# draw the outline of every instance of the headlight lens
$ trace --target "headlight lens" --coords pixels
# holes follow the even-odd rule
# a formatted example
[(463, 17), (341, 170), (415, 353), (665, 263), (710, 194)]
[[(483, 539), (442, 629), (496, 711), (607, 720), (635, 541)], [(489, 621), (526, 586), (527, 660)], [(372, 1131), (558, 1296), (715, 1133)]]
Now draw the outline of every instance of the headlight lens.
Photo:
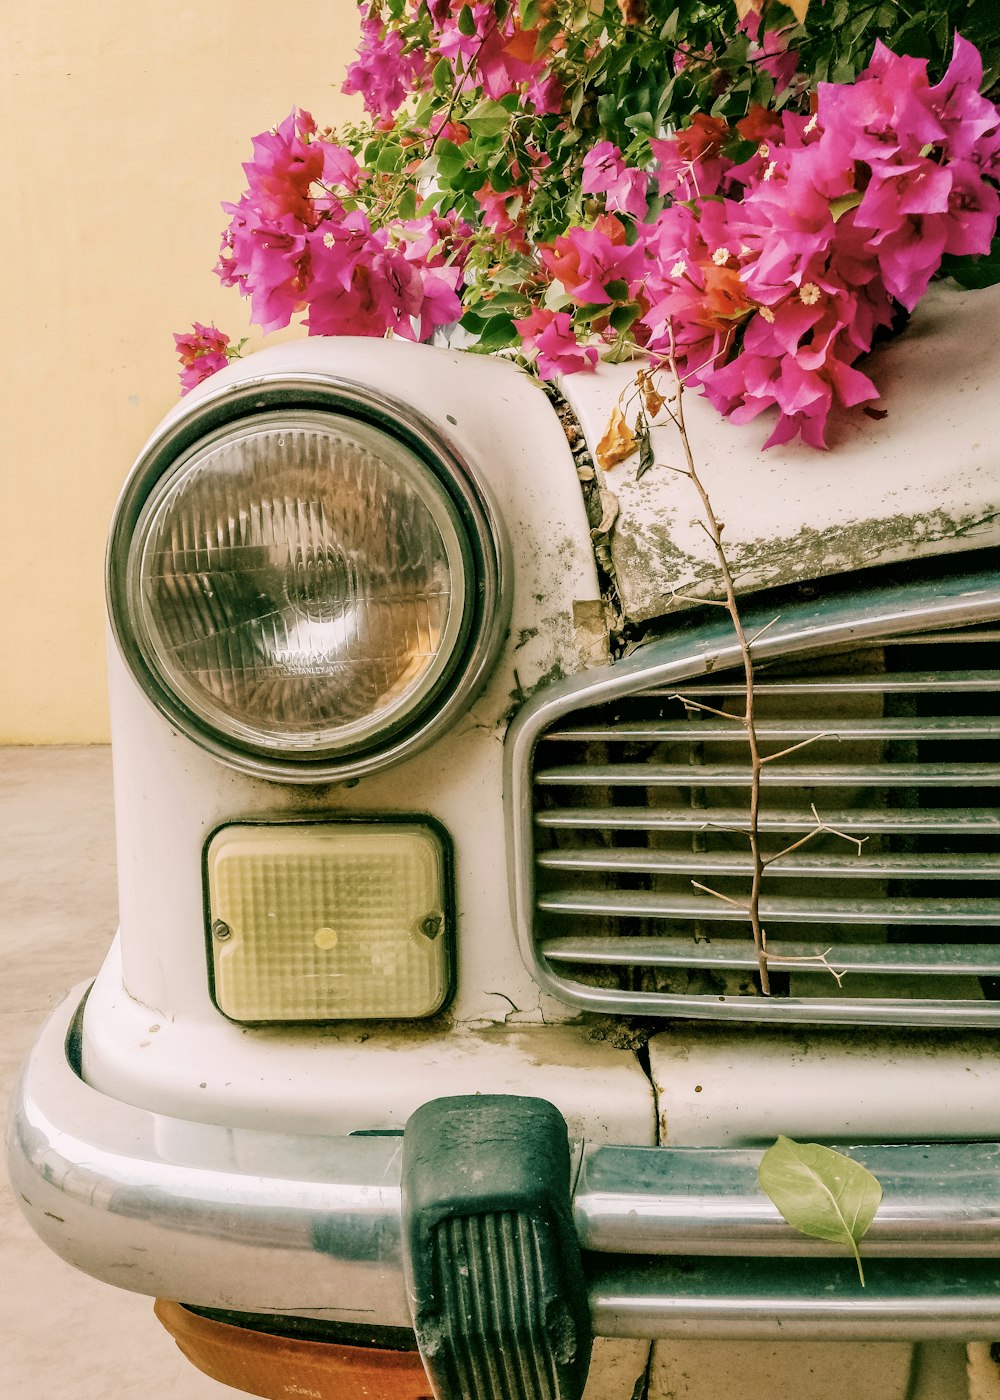
[[(125, 546), (121, 516), (128, 513), (127, 491), (112, 535), (111, 608), (127, 658), (161, 708), (184, 728), (253, 768), (276, 759), (286, 770), (365, 769), (408, 745), (484, 662), (480, 641), (488, 595), (499, 596), (499, 550), (489, 559), (489, 532), (476, 517), (477, 496), (417, 444), (362, 416), (297, 407), (240, 418), (196, 439), (151, 481), (140, 502), (133, 499), (134, 520)], [(124, 568), (116, 567), (116, 549), (124, 552)]]

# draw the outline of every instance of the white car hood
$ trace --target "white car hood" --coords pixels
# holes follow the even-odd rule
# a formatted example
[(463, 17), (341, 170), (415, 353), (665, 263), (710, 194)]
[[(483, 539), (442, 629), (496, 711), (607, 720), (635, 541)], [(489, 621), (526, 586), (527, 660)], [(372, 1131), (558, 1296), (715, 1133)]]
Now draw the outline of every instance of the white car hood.
[[(943, 282), (932, 287), (902, 335), (877, 349), (863, 365), (883, 394), (875, 408), (887, 415), (876, 420), (858, 409), (831, 421), (827, 454), (796, 444), (760, 451), (774, 421), (771, 412), (745, 427), (726, 422), (696, 391), (685, 395), (685, 412), (696, 461), (719, 519), (725, 522), (724, 539), (742, 592), (847, 572), (867, 566), (1000, 544), (1000, 287), (968, 292)], [(638, 622), (719, 593), (718, 568), (693, 486), (674, 469), (684, 464), (676, 429), (669, 422), (650, 434), (657, 464), (636, 482), (636, 455), (605, 474), (597, 467), (598, 485), (617, 498), (618, 515), (609, 541), (625, 615)], [(594, 450), (618, 402), (632, 394), (638, 361), (565, 378), (560, 383)], [(665, 393), (669, 371), (659, 376)]]

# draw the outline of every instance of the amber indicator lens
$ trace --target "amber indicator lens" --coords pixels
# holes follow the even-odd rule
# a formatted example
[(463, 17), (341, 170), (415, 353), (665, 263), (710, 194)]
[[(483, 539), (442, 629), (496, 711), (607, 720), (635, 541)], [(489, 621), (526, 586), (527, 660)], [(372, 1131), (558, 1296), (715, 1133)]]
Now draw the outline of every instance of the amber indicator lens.
[(441, 830), (424, 822), (384, 821), (288, 825), (229, 825), (215, 834), (205, 851), (210, 952), (216, 1003), (229, 1018), (250, 1023), (427, 1017), (439, 1009), (450, 991), (450, 942), (447, 855)]
[(418, 1353), (343, 1345), (268, 1334), (198, 1316), (177, 1303), (158, 1300), (155, 1305), (156, 1316), (173, 1337), (181, 1351), (195, 1367), (222, 1384), (268, 1400), (286, 1400), (290, 1397), (306, 1397), (310, 1400), (434, 1400), (430, 1385)]

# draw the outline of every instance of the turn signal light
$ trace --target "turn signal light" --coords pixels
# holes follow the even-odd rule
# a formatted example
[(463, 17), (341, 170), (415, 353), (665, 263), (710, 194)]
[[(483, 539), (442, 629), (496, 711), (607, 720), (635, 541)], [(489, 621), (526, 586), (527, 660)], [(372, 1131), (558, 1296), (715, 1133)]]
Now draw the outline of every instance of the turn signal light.
[(155, 1315), (173, 1337), (182, 1353), (195, 1367), (223, 1385), (269, 1400), (412, 1400), (433, 1400), (431, 1387), (418, 1353), (354, 1346), (268, 1334), (206, 1318), (175, 1302), (156, 1300)]

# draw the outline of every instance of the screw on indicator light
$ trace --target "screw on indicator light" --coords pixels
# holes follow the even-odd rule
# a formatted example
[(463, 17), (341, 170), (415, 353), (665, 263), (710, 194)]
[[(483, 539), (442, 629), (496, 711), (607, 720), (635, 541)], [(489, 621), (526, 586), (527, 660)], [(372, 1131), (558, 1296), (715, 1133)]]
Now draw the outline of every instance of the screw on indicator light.
[(226, 941), (232, 937), (232, 931), (229, 925), (221, 919), (216, 919), (211, 926), (211, 931), (214, 938), (219, 941)]
[(420, 922), (419, 927), (420, 932), (428, 938), (432, 940), (436, 938), (441, 930), (443, 920), (440, 915), (429, 915)]

